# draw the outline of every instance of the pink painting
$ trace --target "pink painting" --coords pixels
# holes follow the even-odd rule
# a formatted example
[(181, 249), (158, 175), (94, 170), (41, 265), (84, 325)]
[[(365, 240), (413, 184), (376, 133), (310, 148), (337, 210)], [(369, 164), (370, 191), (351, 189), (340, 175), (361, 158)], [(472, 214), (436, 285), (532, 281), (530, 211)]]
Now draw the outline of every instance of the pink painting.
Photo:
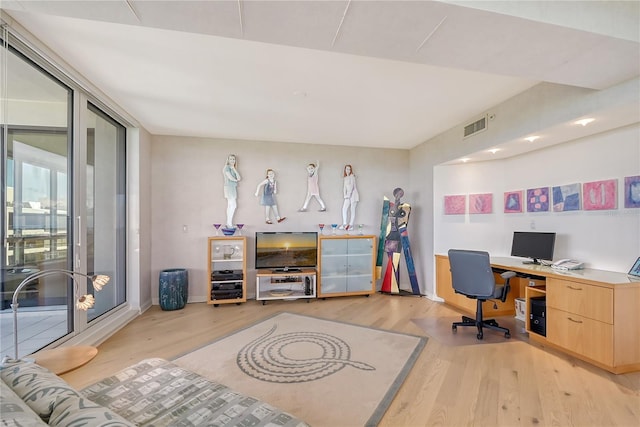
[(583, 210), (609, 210), (617, 208), (617, 179), (612, 179), (610, 180), (606, 180), (584, 183), (583, 186)]
[(450, 195), (448, 196), (444, 196), (444, 207), (445, 215), (466, 214), (466, 195)]
[(504, 193), (504, 213), (523, 213), (523, 191), (521, 190), (519, 191), (512, 191)]
[(486, 193), (484, 194), (469, 194), (469, 214), (487, 214), (492, 213), (492, 193)]

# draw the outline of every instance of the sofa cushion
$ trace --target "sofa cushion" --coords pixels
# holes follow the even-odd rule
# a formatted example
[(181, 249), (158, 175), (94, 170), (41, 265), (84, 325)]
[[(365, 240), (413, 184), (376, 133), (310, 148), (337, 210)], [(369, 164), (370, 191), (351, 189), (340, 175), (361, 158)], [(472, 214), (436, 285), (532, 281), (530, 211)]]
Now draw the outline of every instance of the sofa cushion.
[(43, 421), (48, 422), (56, 399), (57, 397), (72, 396), (81, 397), (79, 393), (63, 380), (59, 377), (47, 369), (29, 361), (15, 360), (5, 360), (0, 369), (0, 375), (2, 379)]
[(163, 359), (154, 358), (144, 360), (81, 390), (82, 394), (93, 401), (111, 409), (126, 419), (141, 426), (179, 426), (184, 427), (209, 426), (252, 426), (309, 427), (305, 423), (291, 415), (263, 402), (232, 390), (226, 386), (212, 381)]
[(43, 426), (47, 426), (36, 413), (24, 402), (11, 389), (4, 381), (0, 381), (0, 410), (1, 418), (0, 425), (5, 426), (22, 426), (26, 427)]
[(134, 425), (125, 420), (110, 410), (87, 399), (73, 396), (68, 396), (64, 397), (58, 397), (55, 402), (49, 422), (49, 426), (70, 427), (86, 426), (97, 427), (133, 427)]

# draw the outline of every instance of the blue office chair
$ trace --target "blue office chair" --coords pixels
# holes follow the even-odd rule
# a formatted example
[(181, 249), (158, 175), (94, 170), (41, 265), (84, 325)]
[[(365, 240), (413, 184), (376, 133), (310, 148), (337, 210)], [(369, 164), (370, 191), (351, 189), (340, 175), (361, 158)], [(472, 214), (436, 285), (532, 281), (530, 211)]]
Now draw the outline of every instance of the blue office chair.
[[(500, 327), (494, 319), (484, 320), (482, 302), (489, 300), (500, 300), (504, 302), (510, 290), (510, 279), (517, 274), (511, 271), (504, 272), (500, 276), (505, 280), (503, 285), (496, 284), (488, 253), (480, 251), (450, 249), (448, 254), (453, 287), (455, 292), (477, 300), (476, 318), (474, 319), (462, 315), (462, 321), (452, 323), (452, 330), (456, 332), (458, 326), (476, 326), (478, 331), (476, 339), (483, 340), (483, 327), (503, 332), (506, 338), (510, 338), (510, 332), (508, 328)], [(494, 303), (494, 308), (498, 307)]]

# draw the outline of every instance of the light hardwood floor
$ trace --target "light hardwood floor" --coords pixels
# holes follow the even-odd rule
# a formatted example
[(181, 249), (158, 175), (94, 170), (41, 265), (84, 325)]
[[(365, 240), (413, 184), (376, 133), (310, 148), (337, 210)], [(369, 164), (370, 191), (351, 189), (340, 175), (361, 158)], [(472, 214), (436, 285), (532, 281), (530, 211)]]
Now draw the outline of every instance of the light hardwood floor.
[[(379, 426), (586, 426), (640, 426), (640, 373), (614, 375), (555, 351), (524, 342), (474, 345), (450, 347), (431, 337)], [(424, 298), (392, 296), (377, 294), (368, 297), (349, 297), (310, 301), (269, 301), (266, 305), (253, 301), (238, 305), (209, 306), (203, 303), (189, 304), (182, 310), (163, 311), (156, 305), (99, 346), (99, 355), (89, 364), (62, 376), (73, 385), (83, 387), (146, 357), (173, 358), (236, 330), (254, 323), (276, 312), (286, 311), (418, 335), (427, 335), (410, 319), (438, 316), (453, 316), (456, 312), (447, 307)]]

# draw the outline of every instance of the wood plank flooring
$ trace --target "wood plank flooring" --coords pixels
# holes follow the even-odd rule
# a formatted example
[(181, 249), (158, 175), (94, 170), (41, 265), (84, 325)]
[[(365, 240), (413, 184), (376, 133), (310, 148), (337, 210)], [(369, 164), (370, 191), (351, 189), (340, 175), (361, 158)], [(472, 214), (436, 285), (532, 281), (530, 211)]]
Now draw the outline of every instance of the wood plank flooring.
[[(445, 346), (431, 337), (426, 346), (384, 417), (379, 426), (594, 426), (640, 426), (640, 373), (614, 375), (556, 351), (525, 342), (456, 346)], [(277, 312), (286, 311), (418, 335), (427, 335), (410, 320), (434, 316), (452, 316), (456, 312), (444, 305), (422, 298), (376, 294), (369, 297), (350, 297), (321, 300), (271, 301), (264, 305), (257, 301), (214, 307), (203, 303), (189, 304), (182, 310), (162, 311), (157, 305), (151, 308), (101, 345), (97, 357), (88, 364), (62, 376), (72, 385), (81, 388), (140, 360), (150, 357), (173, 358)], [(323, 402), (310, 402), (319, 405)]]

